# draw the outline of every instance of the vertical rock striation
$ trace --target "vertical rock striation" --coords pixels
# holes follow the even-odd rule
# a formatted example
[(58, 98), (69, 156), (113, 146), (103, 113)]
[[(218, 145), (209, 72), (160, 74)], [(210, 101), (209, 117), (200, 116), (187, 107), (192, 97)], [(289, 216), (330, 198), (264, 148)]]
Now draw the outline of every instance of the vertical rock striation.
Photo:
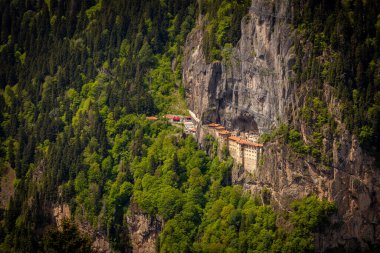
[[(300, 108), (305, 105), (304, 99), (308, 94), (308, 83), (297, 87), (291, 82), (293, 66), (296, 58), (292, 48), (295, 34), (290, 25), (292, 9), (288, 1), (253, 0), (248, 14), (243, 19), (241, 23), (242, 34), (239, 42), (232, 50), (229, 59), (218, 62), (207, 63), (202, 48), (204, 22), (203, 17), (199, 16), (197, 26), (187, 37), (183, 67), (183, 79), (190, 110), (204, 123), (215, 122), (222, 124), (230, 130), (245, 131), (261, 129), (265, 130), (278, 126), (280, 122), (292, 123), (298, 126), (304, 136), (309, 134), (306, 127), (295, 119)], [(347, 251), (366, 250), (369, 246), (380, 242), (379, 208), (380, 198), (379, 170), (375, 167), (373, 158), (364, 153), (359, 146), (357, 138), (349, 133), (341, 121), (339, 102), (333, 95), (332, 88), (325, 83), (323, 99), (342, 134), (323, 139), (323, 147), (331, 150), (333, 158), (332, 167), (328, 170), (308, 156), (304, 157), (295, 155), (282, 143), (271, 143), (265, 146), (263, 164), (253, 176), (245, 175), (243, 181), (239, 172), (239, 180), (249, 192), (258, 193), (265, 188), (270, 190), (272, 204), (280, 209), (286, 209), (292, 200), (313, 194), (334, 201), (338, 208), (337, 216), (332, 218), (332, 225), (322, 233), (318, 234), (316, 242), (317, 252), (323, 252), (330, 248), (343, 247)]]
[(183, 77), (185, 88), (187, 92), (187, 99), (190, 109), (200, 118), (204, 121), (217, 121), (229, 128), (244, 131), (259, 129), (267, 129), (286, 119), (286, 110), (292, 91), (289, 80), (289, 76), (295, 57), (291, 49), (292, 44), (290, 27), (288, 23), (288, 5), (282, 1), (271, 2), (254, 0), (248, 14), (241, 22), (242, 35), (238, 45), (231, 50), (229, 59), (222, 62), (215, 62), (207, 64), (202, 50), (203, 30), (202, 17), (199, 17), (198, 25), (188, 37), (185, 50), (185, 55)]
[(135, 203), (132, 203), (131, 208), (131, 214), (127, 217), (127, 221), (130, 239), (132, 244), (133, 252), (138, 253), (152, 253), (157, 252), (158, 244), (158, 236), (162, 229), (164, 221), (157, 217), (151, 216), (145, 213), (143, 213)]

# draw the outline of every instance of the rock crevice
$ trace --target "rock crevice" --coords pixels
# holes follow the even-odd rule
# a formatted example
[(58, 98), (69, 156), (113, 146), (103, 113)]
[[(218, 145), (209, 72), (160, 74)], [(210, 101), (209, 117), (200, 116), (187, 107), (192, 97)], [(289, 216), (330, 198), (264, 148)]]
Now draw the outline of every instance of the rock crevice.
[[(255, 0), (248, 14), (243, 19), (241, 24), (242, 36), (236, 47), (232, 49), (229, 59), (218, 62), (207, 64), (202, 50), (203, 32), (203, 27), (199, 24), (188, 37), (185, 49), (185, 54), (183, 78), (190, 110), (206, 122), (213, 122), (217, 121), (229, 128), (244, 131), (263, 129), (268, 129), (285, 119), (286, 108), (292, 94), (289, 79), (291, 72), (291, 67), (295, 61), (295, 57), (292, 52), (291, 29), (286, 19), (276, 19), (271, 16), (273, 8), (272, 4), (265, 3)], [(275, 9), (279, 12), (275, 15), (286, 17), (288, 6), (280, 1), (274, 1)], [(257, 15), (258, 11), (263, 15)]]

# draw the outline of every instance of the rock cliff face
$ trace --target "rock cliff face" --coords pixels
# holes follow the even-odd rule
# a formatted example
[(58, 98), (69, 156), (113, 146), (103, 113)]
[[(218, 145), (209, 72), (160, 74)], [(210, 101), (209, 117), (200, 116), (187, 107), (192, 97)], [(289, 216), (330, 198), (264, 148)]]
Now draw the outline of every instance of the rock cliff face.
[[(87, 235), (91, 237), (92, 243), (92, 248), (95, 252), (104, 253), (112, 253), (113, 251), (106, 235), (101, 231), (95, 229), (89, 224), (85, 222), (81, 222), (77, 220), (76, 223), (78, 227), (80, 232)], [(70, 208), (68, 204), (64, 203), (65, 204), (56, 205), (52, 210), (52, 215), (56, 225), (58, 229), (62, 229), (62, 222), (66, 219), (70, 220), (71, 216)]]
[[(248, 14), (241, 22), (242, 35), (240, 41), (232, 51), (230, 60), (207, 64), (202, 49), (204, 19), (199, 16), (197, 26), (187, 38), (183, 68), (183, 78), (190, 110), (204, 123), (215, 122), (222, 124), (230, 130), (246, 131), (260, 129), (265, 130), (277, 126), (281, 122), (287, 123), (291, 122), (298, 126), (304, 136), (308, 135), (307, 128), (295, 119), (297, 112), (305, 103), (304, 99), (307, 95), (306, 85), (296, 86), (290, 81), (292, 76), (292, 66), (296, 62), (292, 47), (295, 35), (290, 26), (291, 7), (287, 1), (276, 0), (272, 1), (254, 0)], [(292, 200), (313, 194), (335, 201), (338, 208), (337, 216), (332, 218), (332, 225), (324, 232), (317, 236), (316, 245), (317, 251), (322, 252), (330, 248), (343, 246), (346, 251), (365, 250), (372, 244), (380, 242), (380, 213), (379, 209), (380, 197), (379, 170), (375, 168), (373, 159), (364, 153), (359, 146), (357, 138), (346, 131), (339, 110), (339, 101), (333, 96), (332, 88), (325, 83), (323, 99), (340, 130), (340, 134), (323, 139), (323, 147), (332, 151), (332, 168), (327, 170), (309, 157), (301, 157), (294, 154), (282, 143), (270, 143), (264, 149), (263, 165), (250, 177), (243, 170), (233, 172), (233, 180), (237, 183), (243, 184), (245, 188), (254, 194), (268, 188), (271, 193), (271, 203), (279, 209), (285, 209)], [(199, 127), (198, 139), (202, 134)]]
[(254, 0), (248, 15), (242, 21), (242, 36), (237, 46), (232, 50), (230, 59), (222, 63), (218, 62), (207, 64), (202, 50), (203, 30), (202, 16), (199, 18), (197, 28), (188, 36), (185, 54), (183, 78), (188, 97), (188, 103), (191, 110), (204, 121), (217, 121), (229, 128), (233, 128), (243, 131), (252, 130), (258, 127), (266, 129), (285, 119), (289, 99), (293, 89), (289, 85), (289, 76), (295, 58), (292, 49), (291, 30), (286, 21), (287, 17), (288, 6), (282, 1), (276, 1), (275, 7), (276, 13), (272, 12), (273, 4), (269, 1), (262, 1)]
[[(164, 225), (164, 221), (158, 217), (151, 216), (145, 213), (134, 203), (131, 204), (130, 214), (126, 216), (127, 227), (131, 248), (125, 249), (126, 252), (145, 253), (152, 253), (157, 252), (158, 237)], [(95, 229), (89, 224), (87, 222), (76, 220), (76, 223), (81, 233), (88, 235), (92, 241), (92, 247), (95, 252), (108, 253), (114, 252), (111, 247), (108, 237), (103, 231)], [(66, 219), (71, 220), (71, 214), (69, 204), (63, 203), (65, 204), (56, 205), (52, 210), (52, 217), (58, 229), (62, 229), (62, 222)]]
[[(322, 234), (318, 235), (316, 243), (318, 253), (330, 248), (344, 246), (346, 252), (356, 252), (360, 250), (365, 251), (371, 244), (378, 243), (380, 239), (379, 211), (380, 189), (378, 180), (379, 174), (373, 166), (373, 161), (361, 151), (355, 138), (346, 132), (341, 139), (344, 146), (339, 150), (334, 147), (334, 164), (332, 169), (328, 171), (321, 170), (318, 165), (307, 158), (300, 158), (295, 156), (286, 148), (279, 143), (272, 143), (265, 147), (264, 165), (257, 170), (253, 178), (245, 178), (244, 185), (246, 189), (257, 194), (264, 188), (269, 189), (271, 193), (271, 203), (281, 209), (286, 209), (292, 200), (312, 194), (335, 202), (338, 209), (337, 215), (332, 217), (331, 224)], [(339, 141), (335, 140), (334, 145)]]
[(127, 221), (130, 239), (132, 244), (133, 252), (138, 253), (153, 253), (157, 251), (157, 245), (159, 233), (161, 232), (163, 225), (163, 221), (157, 217), (153, 217), (149, 215), (144, 213), (138, 208), (136, 204), (132, 204), (131, 209), (131, 214), (127, 217)]
[(15, 172), (12, 168), (8, 167), (6, 167), (3, 173), (4, 173), (0, 180), (0, 212), (1, 212), (6, 209), (10, 200), (10, 198), (14, 196), (14, 181), (16, 177), (16, 173)]

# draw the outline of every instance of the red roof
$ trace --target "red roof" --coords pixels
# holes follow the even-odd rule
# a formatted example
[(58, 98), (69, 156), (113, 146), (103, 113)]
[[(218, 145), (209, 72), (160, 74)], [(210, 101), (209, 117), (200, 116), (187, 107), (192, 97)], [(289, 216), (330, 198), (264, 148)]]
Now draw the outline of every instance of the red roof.
[(180, 121), (180, 117), (178, 116), (174, 116), (173, 119), (173, 121)]
[(249, 146), (258, 147), (264, 147), (262, 146), (264, 145), (260, 144), (250, 141), (246, 140), (242, 140), (241, 139), (240, 144)]
[(231, 136), (227, 138), (238, 143), (242, 145), (244, 145), (256, 147), (263, 147), (263, 144), (259, 144), (254, 142), (242, 139), (236, 136)]
[(207, 125), (209, 127), (210, 127), (214, 128), (220, 126), (220, 125), (215, 123), (212, 123)]
[(228, 131), (222, 131), (218, 133), (220, 134), (218, 135), (229, 135), (232, 133)]
[(239, 143), (240, 139), (239, 137), (235, 136), (231, 136), (227, 138), (231, 140)]

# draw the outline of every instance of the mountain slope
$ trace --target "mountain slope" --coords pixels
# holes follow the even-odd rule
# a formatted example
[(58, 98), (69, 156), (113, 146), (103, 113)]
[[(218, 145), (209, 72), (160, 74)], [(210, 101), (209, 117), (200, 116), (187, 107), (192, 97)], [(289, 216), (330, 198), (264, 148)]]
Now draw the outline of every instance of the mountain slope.
[[(213, 22), (208, 13), (199, 16), (196, 28), (189, 34), (185, 49), (184, 66), (184, 81), (189, 107), (204, 124), (214, 122), (223, 124), (229, 131), (246, 132), (259, 130), (262, 134), (262, 140), (266, 142), (260, 168), (253, 175), (237, 169), (233, 174), (236, 183), (242, 183), (247, 190), (256, 193), (266, 189), (270, 191), (272, 204), (281, 209), (287, 209), (291, 200), (312, 194), (336, 202), (338, 209), (337, 219), (326, 235), (321, 235), (317, 243), (319, 252), (334, 247), (342, 247), (347, 251), (364, 250), (379, 241), (379, 197), (380, 190), (378, 161), (379, 151), (379, 104), (378, 97), (380, 89), (379, 33), (379, 19), (380, 7), (378, 1), (268, 1), (254, 0), (247, 15), (241, 20), (241, 39), (233, 45), (227, 43), (215, 45), (215, 49), (225, 53), (219, 58), (208, 54), (204, 47), (209, 43), (208, 29)], [(202, 143), (203, 130), (199, 126), (198, 137)]]
[[(181, 1), (177, 0), (123, 1), (80, 1), (46, 0), (12, 1), (0, 0), (1, 29), (0, 34), (0, 172), (4, 183), (16, 176), (12, 186), (1, 187), (9, 201), (0, 212), (0, 252), (55, 252), (59, 249), (112, 252), (148, 251), (173, 252), (311, 252), (346, 246), (345, 250), (368, 249), (377, 244), (378, 176), (374, 160), (377, 150), (378, 34), (377, 15), (379, 5), (373, 1), (345, 1), (332, 4), (328, 1), (272, 1), (250, 0)], [(210, 136), (198, 143), (184, 132), (179, 124), (173, 125), (162, 116), (166, 114), (188, 114), (187, 105), (203, 122), (218, 121), (232, 130), (272, 130), (261, 136), (266, 145), (260, 169), (252, 175), (237, 167), (220, 142)], [(352, 52), (344, 68), (334, 65), (347, 51)], [(347, 75), (347, 83), (331, 82), (342, 73)], [(326, 20), (337, 25), (334, 29), (322, 25)], [(352, 101), (354, 113), (343, 112)], [(356, 43), (345, 48), (349, 36)], [(333, 22), (343, 15), (343, 22)]]

